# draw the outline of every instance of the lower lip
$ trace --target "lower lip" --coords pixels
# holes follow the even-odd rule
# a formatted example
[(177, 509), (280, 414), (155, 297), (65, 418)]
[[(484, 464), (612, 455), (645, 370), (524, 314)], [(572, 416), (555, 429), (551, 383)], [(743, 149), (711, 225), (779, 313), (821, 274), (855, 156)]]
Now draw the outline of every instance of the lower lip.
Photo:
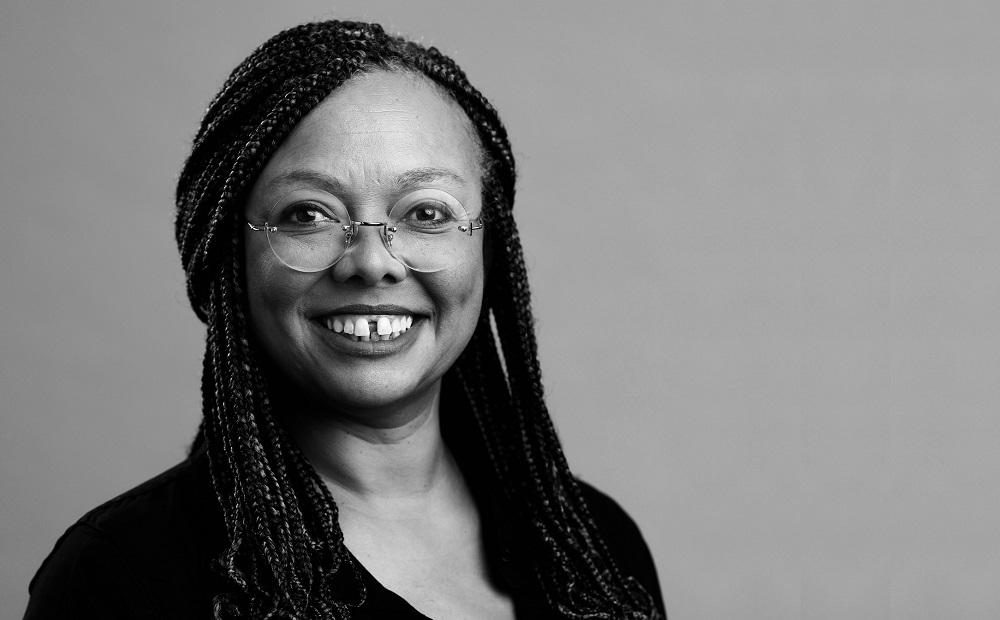
[(374, 340), (362, 341), (346, 337), (339, 333), (335, 332), (316, 322), (312, 322), (313, 327), (323, 333), (324, 340), (333, 348), (339, 352), (358, 357), (383, 357), (396, 354), (412, 345), (415, 338), (415, 331), (424, 322), (420, 319), (414, 319), (413, 325), (398, 336), (389, 340)]

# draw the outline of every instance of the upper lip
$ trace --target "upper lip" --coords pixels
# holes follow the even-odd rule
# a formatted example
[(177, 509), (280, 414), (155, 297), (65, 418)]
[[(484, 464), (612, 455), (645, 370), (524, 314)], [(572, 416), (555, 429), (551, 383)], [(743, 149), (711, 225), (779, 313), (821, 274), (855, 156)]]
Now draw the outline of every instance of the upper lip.
[(317, 314), (315, 318), (337, 315), (416, 315), (419, 313), (402, 306), (381, 304), (377, 305), (352, 304), (339, 307), (335, 309)]

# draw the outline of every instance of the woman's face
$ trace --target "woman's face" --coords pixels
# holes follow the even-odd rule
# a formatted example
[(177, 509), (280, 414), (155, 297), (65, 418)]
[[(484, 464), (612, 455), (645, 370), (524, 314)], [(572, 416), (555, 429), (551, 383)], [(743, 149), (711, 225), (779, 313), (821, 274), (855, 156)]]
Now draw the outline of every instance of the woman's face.
[[(430, 394), (471, 338), (480, 312), (484, 282), (483, 233), (476, 230), (454, 265), (432, 273), (413, 272), (389, 254), (376, 227), (362, 227), (347, 253), (329, 269), (307, 274), (287, 267), (271, 251), (264, 231), (245, 232), (248, 293), (252, 326), (270, 361), (291, 383), (291, 388), (305, 391), (321, 405), (349, 413), (396, 406)], [(265, 222), (274, 203), (294, 190), (325, 191), (337, 197), (355, 221), (382, 222), (399, 198), (417, 189), (444, 190), (459, 200), (473, 219), (482, 212), (479, 153), (470, 122), (461, 109), (423, 77), (405, 73), (379, 71), (350, 79), (303, 118), (270, 159), (253, 186), (245, 211), (246, 220), (257, 225)], [(344, 322), (370, 321), (373, 329), (384, 316), (392, 326), (412, 326), (387, 340), (362, 340), (344, 333)]]

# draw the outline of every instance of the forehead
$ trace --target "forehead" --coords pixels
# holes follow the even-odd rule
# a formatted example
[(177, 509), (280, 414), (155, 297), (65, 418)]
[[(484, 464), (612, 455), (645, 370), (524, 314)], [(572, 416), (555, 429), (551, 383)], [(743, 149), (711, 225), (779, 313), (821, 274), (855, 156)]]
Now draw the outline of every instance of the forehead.
[(332, 93), (300, 121), (270, 159), (254, 185), (248, 210), (266, 205), (268, 200), (305, 184), (317, 185), (327, 178), (329, 187), (346, 199), (359, 199), (399, 189), (401, 184), (439, 182), (465, 195), (466, 201), (479, 191), (479, 147), (471, 122), (458, 105), (423, 76), (400, 72), (377, 71), (354, 77)]

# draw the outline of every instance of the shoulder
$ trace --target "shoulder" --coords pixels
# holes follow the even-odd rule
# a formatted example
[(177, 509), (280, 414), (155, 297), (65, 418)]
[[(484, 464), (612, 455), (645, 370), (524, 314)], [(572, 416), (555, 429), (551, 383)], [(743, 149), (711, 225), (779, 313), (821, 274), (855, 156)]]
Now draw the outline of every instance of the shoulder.
[[(212, 489), (207, 459), (204, 453), (200, 453), (88, 512), (77, 523), (102, 532), (126, 545), (130, 543), (154, 543), (154, 548), (172, 553), (176, 551), (174, 538), (185, 539), (191, 535), (202, 531), (203, 527), (210, 524), (219, 508)], [(154, 533), (157, 540), (149, 540)]]
[(654, 562), (649, 549), (636, 523), (614, 499), (587, 483), (578, 479), (578, 483), (594, 522), (616, 564), (623, 574), (634, 577), (654, 599), (663, 613), (664, 603)]
[[(63, 534), (32, 580), (29, 588), (31, 595), (26, 618), (49, 618), (76, 617), (82, 609), (108, 617), (196, 617), (194, 610), (200, 607), (210, 612), (210, 596), (205, 588), (211, 577), (210, 563), (226, 542), (220, 512), (212, 490), (204, 455), (189, 459), (148, 481), (89, 511)], [(191, 593), (178, 598), (177, 592)]]

